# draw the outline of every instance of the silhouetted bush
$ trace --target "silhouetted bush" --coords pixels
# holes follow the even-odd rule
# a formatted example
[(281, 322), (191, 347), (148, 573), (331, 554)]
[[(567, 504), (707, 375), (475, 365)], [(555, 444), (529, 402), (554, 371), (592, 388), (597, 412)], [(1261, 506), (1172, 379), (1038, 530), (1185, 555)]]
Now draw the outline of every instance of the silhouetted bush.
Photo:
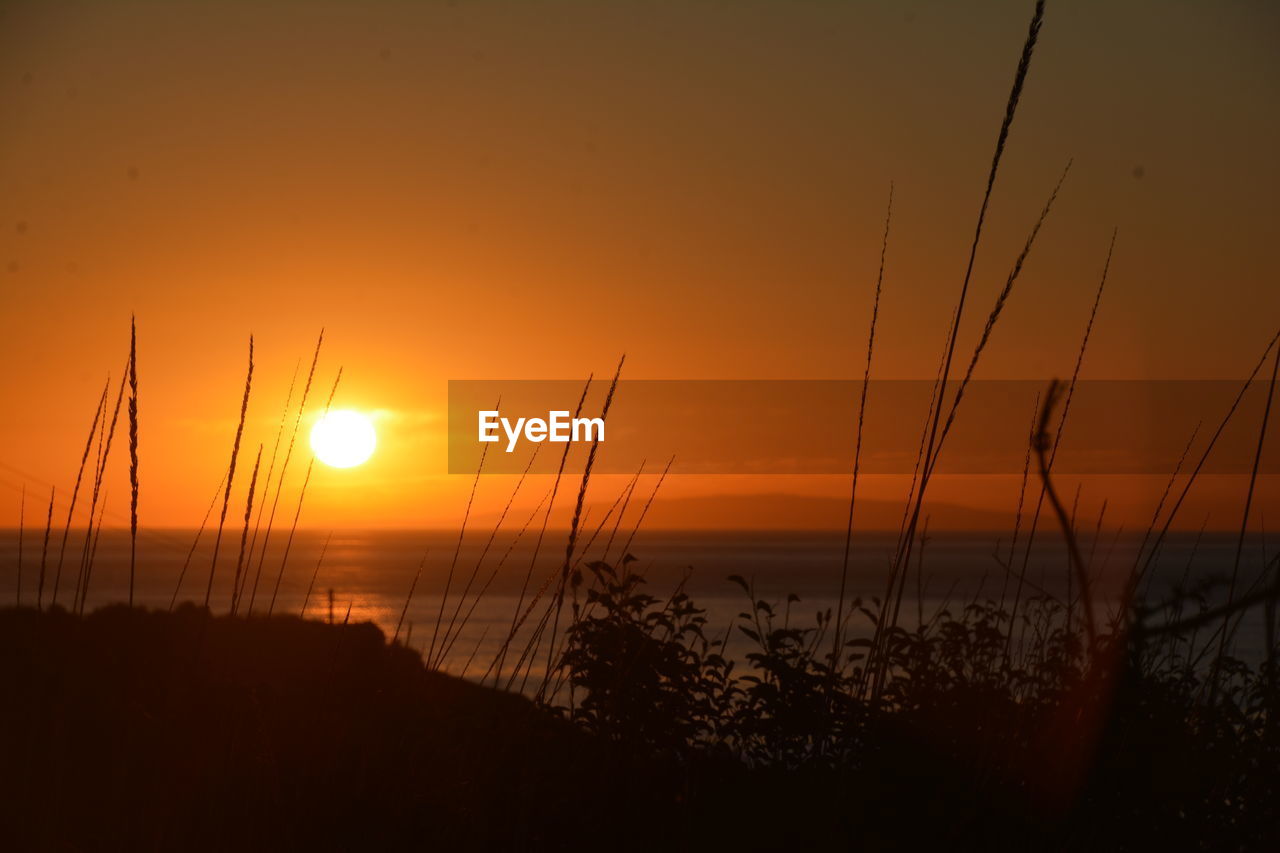
[[(746, 579), (732, 577), (749, 603), (734, 625), (735, 638), (749, 644), (732, 655), (748, 667), (736, 673), (720, 639), (707, 638), (705, 614), (681, 590), (664, 599), (647, 594), (627, 562), (589, 565), (595, 583), (570, 629), (557, 676), (565, 681), (551, 706), (589, 732), (625, 746), (629, 754), (674, 756), (701, 785), (691, 793), (691, 809), (709, 801), (754, 823), (758, 841), (789, 825), (815, 838), (893, 849), (927, 841), (974, 848), (1004, 846), (1064, 849), (1145, 849), (1158, 841), (1177, 848), (1246, 849), (1278, 840), (1280, 753), (1266, 663), (1253, 667), (1224, 656), (1214, 673), (1191, 654), (1189, 638), (1178, 631), (1147, 640), (1141, 630), (1105, 632), (1090, 646), (1061, 604), (1046, 595), (1027, 602), (1015, 621), (993, 602), (971, 602), (954, 614), (944, 609), (913, 631), (890, 629), (878, 645), (864, 635), (844, 640), (833, 663), (829, 612), (804, 626), (792, 618), (795, 595), (779, 606), (761, 599)], [(1183, 618), (1187, 600), (1161, 608), (1169, 619)], [(874, 623), (878, 608), (854, 606)], [(742, 799), (725, 801), (726, 789)]]

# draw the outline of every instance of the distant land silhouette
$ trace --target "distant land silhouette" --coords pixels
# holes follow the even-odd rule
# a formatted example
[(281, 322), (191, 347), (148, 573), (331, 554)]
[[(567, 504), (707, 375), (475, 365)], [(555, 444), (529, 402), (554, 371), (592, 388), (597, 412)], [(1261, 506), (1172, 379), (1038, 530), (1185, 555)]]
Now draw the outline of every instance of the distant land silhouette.
[[(849, 506), (847, 498), (780, 493), (776, 493), (682, 497), (665, 496), (651, 507), (645, 521), (646, 528), (674, 530), (694, 529), (805, 530), (843, 530), (847, 521)], [(1011, 527), (1013, 520), (1011, 512), (994, 511), (942, 502), (931, 502), (929, 509), (931, 530), (1000, 530)], [(858, 497), (856, 528), (863, 531), (897, 531), (902, 523), (902, 502), (876, 500)], [(608, 509), (608, 504), (594, 504), (594, 509), (600, 512)]]

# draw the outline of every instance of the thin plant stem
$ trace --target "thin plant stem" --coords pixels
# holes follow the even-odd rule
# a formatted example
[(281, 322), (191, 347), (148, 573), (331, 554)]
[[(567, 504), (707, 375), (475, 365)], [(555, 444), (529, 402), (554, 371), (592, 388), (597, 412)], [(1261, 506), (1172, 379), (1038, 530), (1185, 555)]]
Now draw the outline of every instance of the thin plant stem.
[[(311, 476), (313, 471), (315, 459), (314, 454), (309, 460), (306, 474), (299, 494), (298, 501), (290, 531), (285, 544), (280, 566), (273, 589), (267, 612), (268, 617), (272, 614), (286, 568), (292, 544), (295, 537), (297, 528)], [(343, 369), (340, 365), (322, 414), (328, 414), (343, 374)]]
[(1242, 514), (1239, 534), (1237, 540), (1226, 604), (1228, 609), (1224, 622), (1209, 686), (1210, 704), (1212, 705), (1219, 685), (1220, 667), (1225, 654), (1229, 633), (1227, 629), (1230, 609), (1235, 597), (1241, 561), (1267, 432), (1278, 372), (1280, 368), (1280, 348), (1277, 348), (1262, 415), (1257, 442)]
[[(321, 567), (332, 537), (332, 531), (330, 531), (324, 542), (304, 598), (300, 613), (300, 618), (305, 618), (306, 614), (306, 610), (318, 576), (319, 571)], [(332, 617), (329, 622), (332, 623)]]
[(183, 581), (208, 522), (226, 481), (226, 472), (224, 471), (222, 476), (194, 538), (190, 549), (189, 549), (179, 574), (169, 606), (170, 613), (174, 609)]
[(848, 574), (851, 554), (865, 415), (872, 364), (875, 338), (892, 216), (893, 186), (891, 181), (889, 190), (880, 257), (869, 327), (867, 350), (857, 416), (853, 467), (842, 559), (836, 621), (833, 632), (831, 659), (831, 671), (835, 673), (841, 642), (841, 630), (847, 594)]
[(74, 485), (59, 549), (58, 559), (55, 571), (51, 597), (51, 605), (56, 605), (60, 584), (60, 580), (70, 528), (82, 481), (83, 475), (99, 424), (105, 411), (106, 400), (111, 378), (108, 376), (95, 411)]
[(314, 376), (324, 337), (323, 327), (319, 334), (300, 402), (292, 433), (279, 474), (265, 532), (264, 532), (248, 606), (248, 615), (252, 614), (264, 562), (273, 528), (275, 515), (283, 488), (287, 472)]
[[(454, 576), (464, 541), (467, 527), (490, 444), (485, 442), (473, 481), (461, 524), (453, 555), (446, 577), (445, 584), (427, 653), (428, 666), (433, 662), (447, 600), (450, 594)], [(501, 406), (501, 396), (494, 406), (494, 410), (499, 410)], [(458, 606), (462, 607), (460, 598)], [(471, 579), (476, 575), (474, 570)]]
[(215, 539), (208, 581), (204, 598), (203, 606), (207, 608), (210, 601), (216, 572), (221, 540), (232, 491), (240, 444), (246, 419), (254, 365), (254, 342), (252, 334), (249, 339), (248, 366), (239, 419), (234, 439), (228, 470), (220, 518)]
[(245, 562), (246, 548), (255, 492), (263, 449), (261, 442), (256, 455), (247, 496), (240, 545), (232, 587), (232, 594), (230, 606), (231, 615), (235, 615), (238, 605)]

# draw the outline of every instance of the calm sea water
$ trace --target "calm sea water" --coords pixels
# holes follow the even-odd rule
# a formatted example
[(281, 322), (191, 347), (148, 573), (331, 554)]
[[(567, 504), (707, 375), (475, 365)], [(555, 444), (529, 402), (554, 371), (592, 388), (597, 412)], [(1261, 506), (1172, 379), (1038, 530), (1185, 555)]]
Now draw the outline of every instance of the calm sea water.
[[(477, 679), (492, 665), (512, 625), (523, 586), (526, 590), (521, 611), (563, 564), (567, 537), (563, 531), (548, 532), (534, 561), (534, 534), (513, 543), (511, 534), (500, 534), (489, 544), (489, 531), (468, 535), (459, 547), (457, 531), (299, 531), (291, 543), (278, 532), (245, 563), (254, 610), (303, 614), (310, 618), (334, 620), (373, 621), (389, 634), (394, 633), (419, 566), (423, 568), (399, 632), (423, 652), (442, 649), (447, 670)], [(680, 584), (708, 614), (710, 634), (721, 636), (750, 601), (727, 577), (736, 573), (755, 583), (757, 596), (776, 604), (779, 617), (812, 626), (817, 611), (836, 607), (844, 540), (843, 532), (676, 532), (642, 531), (630, 548), (653, 596), (665, 599)], [(946, 607), (956, 612), (972, 600), (998, 600), (1018, 583), (1003, 568), (1011, 554), (1008, 534), (935, 534), (913, 558), (901, 609), (908, 627)], [(156, 530), (140, 533), (134, 601), (149, 607), (168, 607), (173, 599), (203, 603), (213, 564), (214, 535), (207, 531), (197, 544), (195, 530)], [(1230, 576), (1238, 540), (1230, 534), (1173, 534), (1162, 546), (1144, 593), (1149, 601), (1161, 600), (1176, 585)], [(1099, 608), (1114, 607), (1117, 590), (1136, 560), (1141, 537), (1104, 533), (1095, 541), (1087, 534), (1081, 544), (1097, 576), (1093, 591)], [(87, 601), (89, 609), (128, 597), (129, 543), (127, 531), (107, 530), (97, 542)], [(857, 535), (850, 560), (849, 597), (867, 600), (882, 596), (895, 542), (892, 534)], [(1067, 561), (1061, 539), (1054, 530), (1039, 533), (1030, 553), (1024, 595), (1043, 589), (1060, 596), (1066, 591)], [(68, 604), (85, 552), (84, 532), (72, 530), (66, 542), (60, 579), (56, 578), (63, 536), (54, 530), (46, 559), (43, 601), (51, 601), (56, 580), (59, 603)], [(240, 549), (239, 531), (223, 535), (209, 601), (215, 610), (227, 610)], [(11, 603), (19, 597), (17, 531), (0, 531), (0, 594)], [(27, 529), (22, 564), (21, 601), (33, 605), (37, 594), (43, 532)], [(1239, 590), (1247, 590), (1260, 576), (1272, 555), (1261, 537), (1249, 537), (1242, 553)], [(1262, 612), (1257, 608), (1243, 618), (1236, 640), (1237, 655), (1256, 660), (1264, 651)], [(585, 561), (620, 556), (623, 534), (609, 544), (606, 532), (585, 548)], [(517, 650), (545, 608), (538, 604), (513, 646)], [(855, 614), (851, 630), (864, 630), (870, 621)], [(1022, 567), (1025, 535), (1011, 564)], [(587, 543), (579, 542), (577, 563)]]

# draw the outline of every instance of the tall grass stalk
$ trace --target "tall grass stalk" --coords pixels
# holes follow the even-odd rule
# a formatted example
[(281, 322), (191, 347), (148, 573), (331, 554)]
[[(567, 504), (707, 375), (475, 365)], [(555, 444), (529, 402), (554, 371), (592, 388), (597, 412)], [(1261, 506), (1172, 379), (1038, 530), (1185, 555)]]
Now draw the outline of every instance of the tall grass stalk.
[(55, 495), (57, 486), (51, 486), (41, 557), (40, 568), (38, 579), (37, 602), (37, 610), (43, 610), (43, 593), (45, 584), (47, 561)]
[[(317, 579), (321, 567), (332, 537), (332, 531), (330, 531), (324, 542), (304, 598), (302, 606), (300, 610), (300, 617), (305, 619), (307, 607)], [(330, 607), (330, 624), (332, 624), (332, 607)]]
[[(1062, 409), (1048, 454), (1047, 467), (1052, 471), (1065, 429), (1072, 401), (1108, 277), (1118, 231), (1113, 229), (1108, 250), (1091, 309), (1076, 357), (1070, 381), (1067, 385)], [(1042, 476), (1040, 491), (1028, 526), (1027, 539), (1024, 549), (1021, 571), (1025, 577), (1029, 567), (1031, 555), (1046, 494), (1045, 484)], [(1020, 595), (1015, 595), (1010, 614), (1010, 627), (1014, 624), (1020, 602)], [(1006, 640), (1011, 642), (1011, 629)]]
[(25, 480), (21, 487), (19, 520), (17, 550), (17, 571), (15, 604), (16, 608), (21, 606), (23, 572), (24, 564), (25, 505), (26, 485)]
[[(919, 442), (911, 476), (903, 503), (903, 512), (897, 534), (897, 550), (903, 547), (903, 537), (907, 535), (907, 529), (922, 468), (929, 431), (929, 424), (935, 405), (939, 405), (938, 398), (943, 389), (942, 378), (946, 355), (945, 345), (939, 354), (934, 381), (931, 385), (930, 395), (921, 427)], [(955, 322), (956, 313), (953, 309), (947, 326)], [(892, 590), (891, 582), (886, 598)], [(891, 562), (891, 569), (895, 568)]]
[[(312, 473), (314, 468), (315, 459), (314, 454), (309, 460), (306, 474), (300, 490), (295, 513), (282, 555), (280, 568), (277, 574), (267, 612), (268, 617), (273, 612), (292, 546)], [(340, 365), (322, 414), (327, 414), (331, 408), (332, 402), (340, 383), (343, 373), (343, 369)]]
[[(1182, 473), (1186, 460), (1204, 422), (1199, 420), (1193, 429), (1174, 469), (1166, 483), (1146, 528), (1137, 552), (1140, 556), (1145, 550), (1147, 545), (1159, 522), (1161, 515), (1175, 484)], [(1150, 583), (1150, 575), (1146, 580)], [(1113, 619), (1113, 627), (1117, 624)]]
[(1128, 615), (1131, 609), (1122, 604), (1132, 601), (1134, 593), (1149, 569), (1182, 505), (1195, 484), (1204, 465), (1215, 447), (1217, 442), (1233, 418), (1248, 390), (1280, 341), (1280, 330), (1270, 340), (1262, 355), (1247, 378), (1243, 382), (1227, 411), (1207, 443), (1173, 505), (1166, 516), (1159, 532), (1147, 553), (1138, 555), (1132, 568), (1122, 599), (1121, 613)]
[[(925, 624), (923, 606), (927, 584), (923, 576), (924, 557), (927, 544), (930, 540), (928, 533), (930, 516), (926, 514), (919, 537), (921, 546), (917, 549), (916, 574), (917, 630)], [(832, 669), (836, 670), (836, 665), (833, 659)]]
[[(454, 551), (446, 576), (446, 580), (432, 632), (426, 658), (429, 666), (434, 663), (437, 644), (440, 640), (439, 632), (442, 623), (447, 601), (450, 595), (453, 581), (478, 487), (490, 444), (485, 442), (465, 507)], [(496, 411), (500, 409), (501, 396), (492, 408)], [(478, 568), (478, 564), (470, 576), (473, 581)], [(463, 602), (459, 599), (458, 607)]]
[[(1019, 254), (993, 307), (989, 313), (980, 337), (953, 398), (944, 424), (930, 453), (925, 456), (917, 501), (923, 500), (925, 490), (933, 475), (935, 466), (953, 426), (962, 400), (979, 362), (1037, 237), (1053, 206), (1071, 167), (1069, 160), (1051, 192)], [(889, 624), (890, 628), (897, 627), (905, 583), (905, 574), (899, 581)], [(1102, 289), (1100, 285), (1085, 335), (1086, 343), (1092, 327)], [(906, 543), (907, 553), (903, 565), (909, 564), (911, 544), (909, 539)], [(1077, 373), (1084, 349), (1083, 345), (1077, 363)], [(1063, 420), (1070, 403), (1070, 395), (1063, 413)], [(1109, 267), (1111, 254), (1109, 249), (1107, 263)], [(1070, 388), (1075, 388), (1075, 375)], [(1105, 268), (1102, 278), (1105, 284), (1106, 274)], [(1114, 233), (1111, 241), (1114, 246)]]
[[(1010, 131), (1025, 84), (1044, 15), (1044, 0), (1037, 1), (1022, 50), (996, 143), (981, 204), (979, 210), (961, 288), (956, 304), (953, 322), (945, 341), (942, 371), (938, 381), (940, 389), (928, 418), (929, 424), (922, 460), (920, 480), (895, 563), (894, 574), (903, 577), (904, 567), (908, 564), (926, 493), (930, 474), (936, 461), (938, 436), (946, 388), (963, 318), (977, 253), (990, 201)], [(877, 696), (885, 671), (880, 666), (875, 675), (873, 691)]]
[[(96, 523), (92, 528), (92, 543), (88, 555), (88, 564), (91, 568), (96, 559), (96, 555), (100, 538), (107, 500), (107, 492), (104, 491), (97, 517)], [(79, 600), (78, 611), (83, 616), (87, 594), (87, 584)], [(88, 572), (86, 572), (86, 583), (88, 578)]]
[[(92, 547), (97, 496), (95, 493), (94, 501), (88, 508), (84, 534), (81, 546), (79, 565), (70, 608), (73, 612), (79, 612), (79, 604), (81, 588), (90, 552)], [(105, 409), (104, 416), (103, 429), (98, 432), (96, 451), (92, 467), (96, 481), (96, 472), (101, 467), (103, 458), (103, 446), (105, 439)]]
[[(592, 441), (581, 479), (566, 545), (565, 556), (554, 601), (555, 612), (548, 644), (547, 672), (550, 672), (551, 656), (554, 651), (558, 634), (560, 616), (582, 518), (585, 499), (599, 446), (598, 434)], [(606, 422), (626, 356), (622, 354), (604, 401), (601, 416), (601, 421)]]
[[(553, 486), (546, 491), (533, 509), (524, 524), (519, 528), (506, 549), (473, 599), (467, 612), (460, 622), (449, 644), (442, 655), (442, 660), (446, 659), (453, 646), (460, 637), (479, 603), (487, 592), (500, 570), (539, 514), (549, 499), (554, 488)], [(479, 650), (479, 644), (473, 651), (471, 657), (475, 656)]]
[(254, 367), (254, 340), (251, 334), (249, 341), (248, 367), (239, 418), (234, 440), (228, 469), (221, 513), (215, 539), (209, 575), (203, 605), (208, 608), (215, 578), (221, 540), (233, 485), (239, 449), (247, 414), (247, 410), (251, 389), (251, 384)]
[[(551, 494), (532, 553), (529, 565), (513, 610), (511, 626), (498, 652), (481, 679), (482, 684), (492, 672), (495, 676), (495, 686), (498, 684), (510, 645), (528, 614), (524, 603), (545, 535), (572, 443), (566, 443), (552, 487)], [(575, 409), (574, 418), (580, 417), (594, 374), (590, 374), (585, 382), (582, 393)]]
[(89, 524), (82, 553), (73, 602), (73, 607), (82, 612), (92, 571), (93, 555), (90, 538), (93, 521), (105, 475), (105, 471), (118, 421), (127, 375), (127, 367), (121, 376), (116, 400), (109, 428), (99, 431), (99, 453), (94, 475), (94, 479), (89, 510)]
[(891, 181), (889, 190), (880, 257), (869, 326), (867, 349), (855, 431), (855, 443), (848, 512), (842, 557), (836, 621), (833, 633), (831, 664), (833, 673), (837, 666), (841, 641), (841, 631), (847, 595), (848, 572), (850, 562), (865, 415), (872, 364), (875, 338), (891, 223), (894, 187)]
[(139, 424), (138, 399), (136, 318), (131, 316), (131, 333), (129, 367), (129, 379), (130, 393), (128, 405), (129, 422), (130, 480), (130, 541), (129, 606), (133, 604), (136, 579), (138, 516), (139, 482), (138, 429)]
[[(276, 435), (264, 483), (263, 495), (266, 495), (270, 488), (280, 445), (287, 418), (291, 405), (300, 366), (300, 359), (295, 362), (295, 367), (291, 378)], [(244, 584), (248, 585), (248, 566), (253, 565), (253, 557), (255, 553), (266, 500), (260, 500), (250, 541), (248, 554), (246, 558), (246, 568)]]
[[(878, 659), (878, 651), (885, 631), (894, 590), (902, 578), (901, 567), (896, 558), (904, 548), (903, 538), (908, 534), (908, 525), (923, 465), (931, 415), (943, 389), (942, 378), (946, 357), (945, 344), (939, 355), (938, 364), (925, 413), (911, 477), (903, 504), (903, 512), (897, 534), (894, 556), (889, 562), (884, 595), (879, 600), (867, 659), (869, 663), (862, 671), (857, 695), (865, 698), (870, 687), (874, 668), (870, 663)], [(954, 324), (957, 311), (953, 309), (949, 323)]]
[(276, 512), (287, 472), (314, 376), (324, 337), (324, 331), (322, 327), (318, 338), (301, 398), (296, 419), (277, 482), (266, 529), (263, 535), (262, 545), (251, 590), (247, 613), (252, 614), (263, 566), (267, 552)]
[(1007, 561), (1001, 563), (1004, 572), (999, 603), (1000, 610), (1003, 610), (1007, 599), (1008, 581), (1013, 574), (1011, 570), (1021, 529), (1030, 470), (1030, 464), (1040, 406), (1040, 396), (1038, 392), (1033, 407), (1030, 426), (1028, 430), (1026, 450), (1024, 460), (1024, 468), (1022, 473), (1014, 522)]
[[(939, 382), (943, 390), (950, 378), (951, 365), (958, 340), (978, 249), (993, 191), (1010, 131), (1025, 84), (1043, 20), (1045, 0), (1037, 0), (1034, 12), (1022, 50), (996, 142), (983, 196), (978, 213), (965, 271), (952, 322), (944, 348), (943, 365)], [(914, 504), (913, 516), (904, 539), (908, 549), (913, 540), (927, 485), (928, 477), (935, 460), (935, 449), (945, 394), (940, 392), (930, 414), (930, 426), (924, 454), (921, 481)]]
[(393, 645), (397, 642), (401, 630), (405, 622), (408, 611), (423, 569), (427, 560), (429, 555), (429, 550), (424, 554), (416, 571), (407, 594), (392, 640)]
[[(1097, 550), (1101, 540), (1105, 520), (1108, 508), (1108, 499), (1104, 499), (1101, 504), (1090, 543), (1089, 553), (1086, 559), (1086, 565), (1092, 568), (1096, 565), (1095, 557), (1096, 559)], [(1099, 575), (1095, 571), (1094, 580), (1099, 580)]]
[(230, 606), (231, 615), (235, 615), (238, 606), (244, 569), (249, 527), (252, 513), (253, 503), (263, 449), (263, 445), (260, 442), (256, 456), (247, 495), (240, 545), (232, 587), (232, 594)]
[(458, 677), (465, 678), (475, 658), (479, 648), (487, 636), (489, 630), (489, 626), (485, 626), (481, 633), (480, 637), (475, 648), (467, 659)]
[(1039, 466), (1039, 472), (1046, 496), (1057, 516), (1067, 544), (1070, 567), (1079, 583), (1086, 628), (1090, 646), (1094, 646), (1097, 636), (1088, 575), (1080, 553), (1073, 523), (1056, 491), (1052, 481), (1048, 454), (1052, 443), (1049, 433), (1049, 420), (1062, 392), (1062, 385), (1054, 379), (1045, 395), (1035, 447)]
[(108, 376), (96, 407), (75, 481), (60, 544), (51, 597), (51, 605), (56, 605), (57, 601), (67, 542), (74, 512), (76, 506), (85, 468), (98, 430), (99, 422), (103, 417), (111, 378)]
[(628, 508), (638, 486), (640, 478), (643, 472), (648, 459), (644, 459), (641, 464), (636, 474), (633, 478), (627, 490), (623, 499), (621, 508), (614, 520), (614, 524), (607, 539), (600, 560), (607, 563), (612, 551), (612, 546), (622, 522), (626, 516)]
[[(616, 533), (632, 495), (647, 464), (647, 459), (642, 459), (638, 470), (627, 482), (596, 525), (590, 535), (574, 557), (573, 568), (577, 568), (587, 557), (593, 545), (611, 519), (614, 523), (611, 529), (610, 542)], [(603, 561), (607, 560), (607, 553), (599, 558)], [(587, 516), (584, 512), (584, 527)]]
[(645, 503), (620, 552), (619, 562), (624, 562), (629, 558), (631, 546), (643, 525), (643, 523), (673, 464), (675, 456), (673, 454), (665, 465)]
[(224, 471), (200, 524), (180, 571), (169, 606), (170, 613), (174, 608), (187, 571), (189, 568), (196, 550), (205, 530), (219, 496), (226, 481), (226, 472)]
[[(617, 560), (620, 565), (624, 565), (634, 558), (629, 555), (630, 546), (641, 527), (648, 512), (674, 462), (674, 454), (665, 465), (648, 497), (643, 505), (634, 525), (629, 533)], [(640, 471), (633, 480), (631, 492), (637, 487)], [(592, 589), (598, 586), (599, 578), (594, 578), (592, 584)], [(601, 562), (607, 562), (608, 553), (601, 557)], [(611, 551), (611, 544), (606, 545), (606, 552)], [(621, 522), (622, 518), (621, 513), (617, 520), (616, 524)], [(592, 608), (588, 607), (585, 612), (590, 613)], [(613, 537), (611, 533), (610, 543)]]
[[(600, 557), (600, 562), (608, 563), (608, 553), (631, 497), (647, 464), (647, 460), (642, 460), (639, 468), (621, 491), (574, 559), (571, 577), (571, 586), (574, 597), (571, 613), (574, 622), (587, 618), (593, 610), (590, 603), (582, 610), (579, 605), (577, 588), (580, 575), (577, 570), (589, 553), (592, 546), (612, 517), (614, 522), (604, 554)], [(586, 597), (591, 598), (591, 591), (597, 589), (601, 578), (594, 575)], [(567, 640), (567, 636), (558, 649), (553, 650), (551, 660), (558, 660)], [(584, 512), (584, 527), (586, 517)]]
[[(434, 662), (429, 659), (428, 665), (436, 669), (452, 645), (452, 633), (455, 629), (458, 618), (477, 577), (480, 569), (490, 550), (492, 545), (527, 477), (542, 445), (536, 443), (529, 459), (489, 535), (461, 593), (439, 645), (439, 651)], [(482, 450), (481, 468), (484, 462)]]
[(302, 509), (305, 496), (314, 467), (314, 457), (309, 460), (289, 534), (286, 539), (280, 567), (277, 574), (266, 614), (268, 616), (272, 615), (285, 571)]
[[(1256, 488), (1260, 465), (1268, 429), (1270, 413), (1274, 397), (1277, 375), (1280, 370), (1280, 347), (1273, 359), (1273, 367), (1269, 382), (1259, 429), (1259, 433), (1243, 508), (1226, 602), (1229, 607), (1234, 602), (1245, 541)], [(1211, 705), (1216, 695), (1219, 684), (1221, 662), (1225, 655), (1229, 638), (1228, 616), (1225, 616), (1209, 687)]]
[[(942, 446), (952, 428), (959, 408), (982, 355), (1020, 275), (1023, 267), (1070, 171), (1072, 164), (1069, 160), (1042, 209), (1013, 266), (987, 318), (982, 332), (954, 396), (927, 471), (926, 478), (932, 475), (932, 466), (940, 455)], [(1102, 288), (1100, 285), (1090, 322), (1091, 327)], [(1109, 267), (1111, 253), (1109, 249), (1107, 263)], [(1113, 231), (1112, 244), (1113, 249), (1115, 236)], [(1104, 268), (1103, 279), (1105, 284), (1106, 273)]]

